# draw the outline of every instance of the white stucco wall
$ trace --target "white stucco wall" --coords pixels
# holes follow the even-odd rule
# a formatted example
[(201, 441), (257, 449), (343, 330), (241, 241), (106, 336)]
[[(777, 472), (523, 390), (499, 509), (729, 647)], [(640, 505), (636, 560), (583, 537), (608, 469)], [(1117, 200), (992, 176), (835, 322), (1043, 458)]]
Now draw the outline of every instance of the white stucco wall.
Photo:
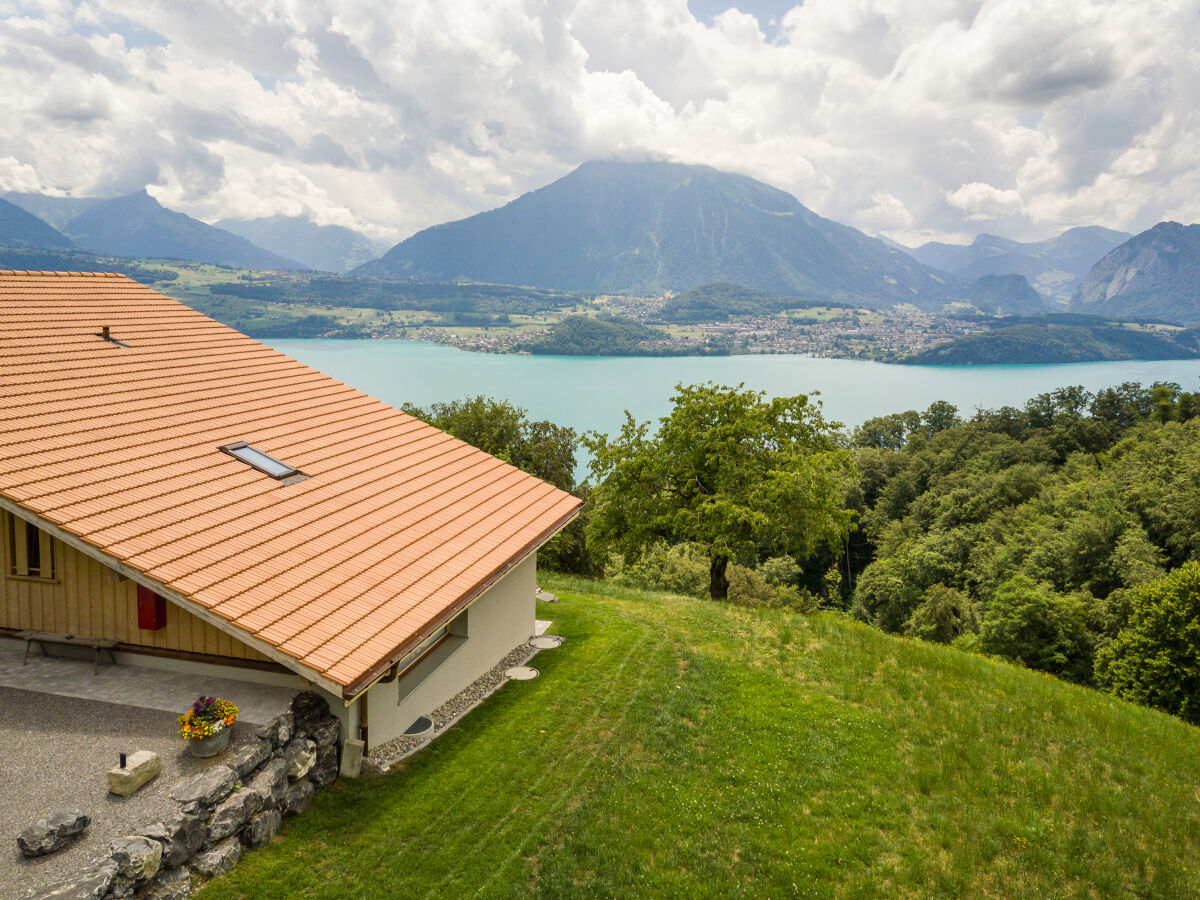
[(420, 716), (431, 712), (493, 667), (508, 653), (533, 635), (535, 626), (536, 556), (531, 554), (474, 602), (467, 611), (467, 638), (432, 671), (423, 671), (420, 663), (391, 683), (373, 685), (363, 702), (368, 703), (368, 746), (373, 747), (399, 736)]

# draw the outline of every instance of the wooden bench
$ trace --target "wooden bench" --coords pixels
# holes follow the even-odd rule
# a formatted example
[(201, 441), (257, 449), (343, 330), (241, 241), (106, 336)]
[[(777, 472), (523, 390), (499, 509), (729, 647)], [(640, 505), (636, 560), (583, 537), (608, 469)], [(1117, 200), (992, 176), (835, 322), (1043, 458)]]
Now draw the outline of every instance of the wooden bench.
[(49, 643), (89, 647), (94, 650), (94, 674), (98, 673), (98, 669), (101, 650), (107, 651), (113, 664), (117, 663), (112, 649), (120, 642), (116, 639), (96, 638), (76, 635), (55, 633), (41, 631), (25, 630), (17, 633), (16, 637), (26, 641), (26, 647), (22, 665), (27, 663), (30, 647), (35, 642), (39, 644), (43, 656), (47, 656), (45, 645)]

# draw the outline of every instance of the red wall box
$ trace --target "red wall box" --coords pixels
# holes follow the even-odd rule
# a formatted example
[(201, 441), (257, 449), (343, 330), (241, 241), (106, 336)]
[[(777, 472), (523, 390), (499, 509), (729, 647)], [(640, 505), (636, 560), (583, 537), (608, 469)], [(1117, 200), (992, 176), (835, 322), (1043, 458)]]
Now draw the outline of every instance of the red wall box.
[(138, 629), (156, 631), (166, 627), (166, 600), (146, 587), (139, 585), (137, 589), (138, 623)]

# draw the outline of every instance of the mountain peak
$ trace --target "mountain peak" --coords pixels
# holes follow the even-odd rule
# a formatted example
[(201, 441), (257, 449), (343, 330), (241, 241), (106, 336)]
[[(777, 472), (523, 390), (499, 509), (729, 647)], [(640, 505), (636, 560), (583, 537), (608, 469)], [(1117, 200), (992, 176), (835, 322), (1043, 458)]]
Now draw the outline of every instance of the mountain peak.
[(931, 242), (909, 251), (913, 257), (925, 264), (973, 281), (985, 275), (1022, 275), (1043, 295), (1061, 306), (1066, 304), (1091, 267), (1108, 252), (1132, 236), (1098, 226), (1081, 226), (1066, 230), (1057, 237), (1035, 242), (1020, 242), (988, 233), (979, 234), (970, 245), (959, 245)]
[(54, 248), (69, 249), (74, 245), (68, 238), (34, 215), (14, 203), (0, 199), (0, 246), (16, 248)]
[(901, 302), (921, 302), (941, 307), (949, 281), (872, 237), (814, 214), (788, 193), (748, 177), (703, 166), (660, 160), (597, 160), (585, 163), (559, 180), (522, 196), (500, 208), (422, 231), (392, 248), (382, 259), (358, 270), (384, 276), (497, 282), (560, 289), (621, 293), (652, 294), (718, 282), (731, 282), (774, 293), (853, 302), (874, 308)]
[(1071, 302), (1072, 310), (1102, 315), (1166, 319), (1191, 324), (1200, 323), (1200, 224), (1185, 225), (1172, 221), (1164, 221), (1131, 238), (1104, 256), (1081, 283)]
[(304, 269), (303, 265), (265, 250), (240, 237), (163, 206), (144, 189), (132, 194), (99, 203), (66, 224), (64, 231), (82, 247), (96, 253), (137, 258), (174, 258), (212, 264), (261, 269)]
[(1015, 315), (1044, 313), (1048, 310), (1042, 297), (1032, 287), (1024, 276), (1019, 274), (1006, 274), (1004, 275), (984, 275), (968, 287), (966, 297), (979, 311), (995, 315)]
[(323, 271), (342, 273), (378, 257), (384, 248), (378, 245), (357, 231), (337, 225), (318, 225), (305, 217), (278, 215), (247, 220), (224, 219), (217, 222), (216, 226), (248, 240), (274, 253), (295, 258), (310, 268)]

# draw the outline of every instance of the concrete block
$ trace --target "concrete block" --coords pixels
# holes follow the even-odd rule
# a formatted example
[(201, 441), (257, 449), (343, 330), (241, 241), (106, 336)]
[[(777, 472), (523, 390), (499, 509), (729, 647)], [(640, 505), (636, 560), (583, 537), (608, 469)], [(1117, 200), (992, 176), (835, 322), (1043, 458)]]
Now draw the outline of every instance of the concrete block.
[(340, 773), (344, 777), (355, 778), (359, 777), (363, 760), (365, 745), (361, 740), (348, 739), (343, 746)]
[(160, 773), (161, 769), (161, 760), (158, 754), (151, 751), (139, 750), (127, 757), (125, 767), (115, 767), (109, 770), (107, 775), (110, 792), (120, 796), (130, 796)]

